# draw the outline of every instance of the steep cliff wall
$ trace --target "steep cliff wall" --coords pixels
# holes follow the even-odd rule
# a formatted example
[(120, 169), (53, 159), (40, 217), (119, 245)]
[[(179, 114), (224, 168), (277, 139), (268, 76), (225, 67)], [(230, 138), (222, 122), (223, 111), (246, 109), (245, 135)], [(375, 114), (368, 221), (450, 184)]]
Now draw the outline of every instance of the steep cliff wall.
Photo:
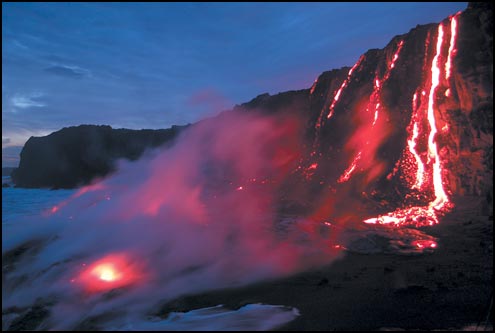
[(65, 128), (44, 137), (31, 137), (25, 145), (21, 153), (21, 160), (19, 166), (12, 175), (13, 180), (17, 186), (28, 187), (70, 188), (86, 184), (97, 177), (102, 177), (114, 170), (116, 160), (123, 158), (130, 160), (138, 159), (146, 149), (161, 146), (171, 142), (183, 128), (177, 126), (163, 130), (141, 130), (113, 129), (109, 126), (80, 125), (82, 126)]

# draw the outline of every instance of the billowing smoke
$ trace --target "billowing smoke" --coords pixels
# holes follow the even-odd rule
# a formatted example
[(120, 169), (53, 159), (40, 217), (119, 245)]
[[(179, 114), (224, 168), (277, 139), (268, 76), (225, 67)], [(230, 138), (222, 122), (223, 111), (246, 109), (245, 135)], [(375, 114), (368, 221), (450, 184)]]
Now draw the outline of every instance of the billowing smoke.
[[(45, 327), (53, 329), (74, 328), (85, 318), (120, 317), (142, 317), (157, 310), (160, 304), (181, 295), (210, 289), (236, 286), (262, 279), (282, 276), (313, 265), (328, 262), (338, 253), (326, 239), (308, 241), (297, 229), (297, 222), (287, 223), (277, 211), (281, 185), (297, 166), (302, 151), (300, 122), (290, 117), (270, 117), (238, 112), (230, 112), (201, 122), (186, 130), (173, 148), (153, 152), (135, 163), (121, 162), (117, 172), (109, 178), (79, 190), (71, 199), (56, 206), (45, 216), (32, 221), (18, 222), (19, 230), (11, 229), (9, 237), (4, 237), (4, 258), (14, 257), (12, 270), (4, 284), (3, 308), (29, 306), (38, 302), (51, 305), (51, 315)], [(28, 250), (20, 256), (22, 245)]]

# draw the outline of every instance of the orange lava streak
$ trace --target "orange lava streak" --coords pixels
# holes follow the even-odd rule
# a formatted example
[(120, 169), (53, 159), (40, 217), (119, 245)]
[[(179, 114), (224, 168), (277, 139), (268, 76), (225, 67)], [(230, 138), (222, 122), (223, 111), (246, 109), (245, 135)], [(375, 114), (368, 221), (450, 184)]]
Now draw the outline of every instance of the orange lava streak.
[(408, 140), (408, 146), (410, 153), (414, 156), (417, 165), (416, 180), (415, 184), (411, 187), (414, 189), (420, 189), (423, 183), (424, 175), (424, 166), (421, 160), (421, 159), (416, 151), (416, 140), (418, 137), (419, 131), (417, 122), (415, 122), (414, 121), (412, 138)]
[[(400, 41), (397, 46), (397, 49), (392, 59), (391, 64), (387, 69), (381, 81), (378, 77), (378, 74), (375, 76), (373, 90), (369, 98), (369, 102), (365, 112), (370, 112), (370, 106), (374, 103), (374, 115), (372, 123), (370, 128), (374, 128), (379, 116), (380, 106), (381, 106), (380, 99), (380, 95), (383, 87), (383, 83), (387, 81), (391, 74), (391, 72), (394, 67), (395, 62), (399, 57), (400, 52), (403, 46), (404, 42)], [(363, 150), (361, 150), (355, 157), (350, 165), (339, 178), (336, 182), (341, 183), (348, 181), (355, 170), (357, 166), (357, 162), (360, 160)], [(340, 93), (340, 89), (336, 96), (337, 100)], [(349, 75), (351, 74), (354, 67), (350, 70)], [(369, 141), (365, 143), (369, 146)], [(341, 88), (345, 87), (344, 83)], [(331, 116), (332, 112), (328, 115)], [(334, 98), (334, 102), (336, 101)]]
[(311, 95), (313, 94), (317, 84), (318, 80), (319, 79), (315, 79), (315, 80), (310, 90), (310, 95)]
[(327, 119), (331, 118), (333, 116), (334, 112), (334, 108), (339, 99), (341, 94), (349, 82), (353, 72), (357, 66), (362, 62), (363, 56), (360, 57), (360, 58), (355, 64), (349, 71), (347, 77), (343, 82), (335, 95), (331, 105), (330, 104), (329, 110), (329, 114), (327, 115)]
[(349, 167), (348, 167), (337, 181), (338, 183), (342, 183), (348, 181), (353, 173), (357, 166), (357, 162), (360, 160), (362, 152), (359, 152), (354, 159)]
[[(441, 163), (435, 141), (434, 142), (437, 131), (434, 114), (434, 99), (436, 89), (440, 83), (440, 63), (439, 59), (443, 43), (444, 31), (441, 23), (438, 28), (438, 34), (436, 48), (436, 52), (431, 65), (431, 85), (428, 97), (428, 110), (427, 115), (430, 127), (430, 132), (428, 138), (428, 164), (433, 158), (433, 163), (432, 170), (435, 199), (426, 206), (415, 206), (407, 208), (399, 208), (394, 211), (372, 218), (368, 218), (362, 222), (372, 224), (387, 224), (397, 226), (407, 225), (424, 226), (437, 224), (439, 222), (437, 215), (438, 211), (450, 206), (449, 200), (443, 187), (441, 171)], [(417, 94), (413, 95), (413, 113), (412, 117), (413, 125), (413, 131), (411, 139), (408, 140), (409, 151), (415, 156), (418, 166), (416, 181), (413, 187), (419, 189), (422, 185), (423, 180), (424, 166), (415, 149), (416, 144), (416, 140), (419, 135), (417, 112)], [(454, 39), (451, 38), (451, 43), (449, 49), (453, 49), (452, 45), (455, 41), (455, 31), (456, 23), (453, 23)], [(430, 248), (436, 248), (437, 244), (434, 242), (427, 244)], [(424, 90), (420, 93), (425, 97), (426, 93)], [(426, 245), (421, 243), (417, 247), (422, 247)]]
[(433, 167), (433, 181), (435, 196), (435, 200), (431, 202), (429, 206), (439, 210), (441, 210), (449, 201), (443, 187), (441, 172), (441, 163), (438, 154), (437, 147), (435, 141), (435, 136), (437, 132), (434, 113), (434, 107), (435, 91), (439, 84), (440, 80), (440, 75), (439, 58), (441, 51), (443, 40), (443, 25), (439, 24), (435, 57), (432, 62), (431, 73), (431, 81), (432, 81), (429, 95), (428, 106), (428, 119), (430, 126), (430, 133), (428, 139), (428, 159), (434, 158)]
[(450, 78), (451, 70), (451, 64), (452, 56), (455, 51), (455, 44), (457, 29), (457, 15), (459, 14), (457, 14), (451, 18), (451, 29), (450, 44), (448, 53), (448, 57), (445, 66), (445, 77), (447, 81)]
[(385, 80), (388, 79), (389, 74), (390, 76), (390, 70), (394, 68), (395, 66), (395, 62), (398, 60), (400, 52), (404, 44), (404, 41), (402, 41), (398, 44), (398, 48), (396, 52), (393, 57), (392, 61), (389, 68), (388, 75), (388, 76), (386, 74)]
[(412, 117), (413, 125), (413, 130), (412, 135), (410, 139), (408, 139), (408, 147), (409, 151), (414, 157), (416, 161), (417, 166), (416, 177), (416, 181), (412, 188), (420, 190), (423, 183), (424, 175), (425, 170), (424, 165), (419, 155), (416, 150), (416, 141), (419, 135), (418, 121), (417, 116), (417, 111), (416, 107), (417, 103), (417, 93), (415, 93), (413, 97), (413, 113)]
[(397, 48), (396, 52), (395, 52), (390, 65), (386, 72), (381, 81), (376, 77), (374, 84), (374, 90), (370, 98), (370, 101), (376, 101), (375, 106), (374, 119), (372, 125), (373, 128), (377, 121), (379, 115), (380, 105), (380, 95), (382, 87), (383, 82), (387, 81), (391, 74), (392, 69), (395, 67), (395, 63), (399, 57), (402, 48), (405, 41), (400, 41)]

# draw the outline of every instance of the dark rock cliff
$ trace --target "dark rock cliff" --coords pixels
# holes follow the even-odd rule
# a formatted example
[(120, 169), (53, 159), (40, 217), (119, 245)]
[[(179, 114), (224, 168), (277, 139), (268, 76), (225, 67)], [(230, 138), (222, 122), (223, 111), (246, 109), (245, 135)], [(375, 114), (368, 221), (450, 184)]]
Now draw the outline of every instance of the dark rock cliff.
[[(410, 197), (425, 201), (431, 200), (434, 195), (433, 172), (431, 145), (436, 144), (442, 171), (442, 180), (448, 195), (468, 195), (485, 196), (490, 203), (493, 198), (493, 6), (488, 3), (471, 3), (466, 10), (444, 20), (440, 23), (417, 26), (407, 33), (394, 37), (384, 49), (372, 49), (365, 53), (354, 66), (326, 72), (320, 75), (310, 89), (271, 96), (264, 94), (243, 105), (246, 109), (273, 109), (273, 105), (291, 105), (291, 100), (300, 105), (301, 114), (307, 114), (307, 155), (300, 168), (298, 177), (312, 184), (309, 195), (327, 200), (326, 196), (321, 194), (329, 191), (338, 192), (344, 185), (351, 192), (350, 196), (392, 201)], [(410, 150), (409, 141), (414, 141), (416, 153), (426, 169), (421, 189), (411, 191), (414, 176), (418, 168)], [(429, 137), (432, 127), (428, 113), (430, 108), (437, 130)], [(418, 136), (412, 139), (413, 126), (417, 126)], [(436, 77), (438, 81), (434, 87), (432, 82)], [(434, 72), (433, 67), (437, 67), (439, 72)], [(348, 177), (342, 177), (350, 170)]]
[(113, 129), (109, 126), (80, 125), (75, 127), (64, 128), (45, 137), (31, 137), (26, 143), (21, 153), (21, 158), (19, 166), (12, 174), (12, 178), (17, 187), (25, 187), (71, 188), (89, 183), (95, 178), (104, 176), (113, 171), (117, 160), (123, 158), (130, 160), (137, 160), (146, 149), (171, 144), (173, 139), (177, 136), (184, 127), (174, 126), (170, 129), (156, 130), (143, 130)]

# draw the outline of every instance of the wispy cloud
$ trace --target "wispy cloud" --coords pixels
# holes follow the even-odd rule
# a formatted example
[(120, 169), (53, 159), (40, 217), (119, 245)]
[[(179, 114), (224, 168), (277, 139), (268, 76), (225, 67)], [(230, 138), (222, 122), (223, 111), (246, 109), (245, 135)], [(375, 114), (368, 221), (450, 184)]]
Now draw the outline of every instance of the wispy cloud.
[(35, 93), (25, 94), (19, 94), (19, 93), (14, 95), (11, 100), (12, 106), (16, 108), (24, 109), (32, 107), (43, 107), (47, 105), (42, 102), (38, 99), (44, 96), (42, 93), (38, 92), (33, 92)]
[(68, 77), (78, 79), (82, 78), (86, 76), (88, 77), (91, 76), (91, 72), (88, 70), (77, 66), (61, 65), (55, 65), (44, 69), (46, 70), (45, 71), (55, 75), (66, 77)]

